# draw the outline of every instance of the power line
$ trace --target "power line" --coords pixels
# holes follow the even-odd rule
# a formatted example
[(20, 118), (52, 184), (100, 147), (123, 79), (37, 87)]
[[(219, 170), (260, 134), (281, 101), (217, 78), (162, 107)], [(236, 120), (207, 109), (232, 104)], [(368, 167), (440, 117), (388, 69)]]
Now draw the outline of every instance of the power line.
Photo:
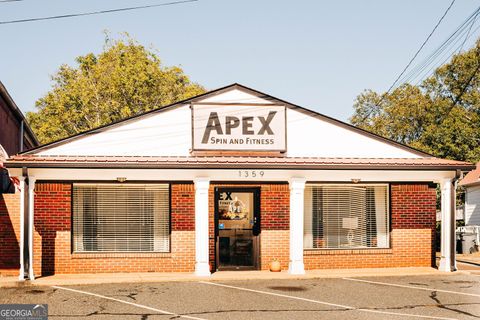
[[(4, 21), (0, 21), (0, 25), (7, 24), (21, 23), (38, 21), (58, 19), (75, 17), (84, 16), (95, 15), (109, 13), (127, 11), (142, 9), (157, 7), (166, 6), (195, 2), (200, 0), (183, 0), (181, 1), (177, 1), (158, 4), (130, 7), (113, 9), (96, 11), (83, 13), (70, 14), (54, 16), (24, 19), (16, 20)], [(22, 1), (20, 0), (9, 0), (12, 1)]]
[(426, 39), (409, 62), (407, 65), (393, 83), (388, 90), (387, 89), (386, 95), (388, 95), (398, 81), (403, 75), (410, 66), (415, 59), (431, 37), (445, 17), (455, 2), (457, 0), (453, 0), (440, 19), (435, 26)]
[(477, 62), (478, 60), (477, 65), (473, 72), (470, 76), (469, 78), (462, 88), (460, 93), (456, 98), (453, 103), (452, 108), (458, 103), (475, 77), (480, 70), (480, 63), (479, 59), (480, 55), (480, 48), (477, 47), (476, 54)]
[[(459, 53), (460, 53), (463, 47), (464, 41), (461, 45), (457, 46), (450, 54), (446, 55), (446, 57), (437, 65), (441, 66), (447, 62), (447, 60), (451, 59), (452, 56), (458, 52)], [(418, 76), (418, 75), (414, 77), (414, 79), (418, 77), (418, 80), (415, 85), (418, 85), (424, 79), (428, 77), (435, 72), (437, 66), (433, 65), (428, 71), (419, 77)], [(464, 39), (467, 40), (480, 29), (480, 26), (477, 26), (473, 31)], [(461, 39), (460, 37), (455, 41), (454, 45), (458, 43)], [(424, 68), (423, 71), (425, 70)]]
[[(425, 76), (431, 73), (429, 72), (435, 68), (435, 62), (437, 58), (442, 57), (446, 53), (448, 54), (446, 59), (442, 61), (441, 65), (451, 56), (458, 50), (456, 49), (452, 51), (451, 48), (456, 45), (467, 32), (469, 24), (471, 28), (473, 23), (480, 12), (480, 7), (478, 7), (469, 17), (465, 19), (447, 39), (419, 64), (399, 80), (404, 83), (409, 81), (417, 79), (431, 64), (432, 66), (428, 72), (423, 75)], [(475, 31), (466, 36), (469, 38), (476, 30)], [(419, 81), (423, 78), (422, 76)]]
[(462, 51), (465, 44), (470, 35), (470, 33), (472, 29), (472, 28), (476, 21), (479, 13), (477, 13), (471, 23), (468, 31), (466, 36), (465, 37), (464, 41), (462, 43), (461, 47), (459, 51), (459, 53)]

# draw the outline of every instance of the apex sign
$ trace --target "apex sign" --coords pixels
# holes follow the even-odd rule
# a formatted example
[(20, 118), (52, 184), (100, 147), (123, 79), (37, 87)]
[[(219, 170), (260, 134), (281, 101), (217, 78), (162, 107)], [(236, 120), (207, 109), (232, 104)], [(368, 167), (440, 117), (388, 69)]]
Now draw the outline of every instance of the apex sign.
[(286, 147), (285, 114), (285, 107), (276, 105), (268, 106), (260, 105), (192, 105), (193, 143), (193, 150), (225, 150), (266, 151), (285, 151)]

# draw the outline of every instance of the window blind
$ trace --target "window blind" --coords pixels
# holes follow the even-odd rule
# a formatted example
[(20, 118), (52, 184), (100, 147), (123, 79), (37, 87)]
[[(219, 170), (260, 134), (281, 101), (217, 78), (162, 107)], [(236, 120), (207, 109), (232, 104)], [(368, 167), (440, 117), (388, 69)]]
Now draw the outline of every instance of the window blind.
[(168, 252), (170, 247), (169, 226), (169, 184), (73, 184), (73, 249), (77, 252)]
[(388, 191), (388, 185), (332, 185), (311, 185), (306, 185), (304, 209), (304, 247), (309, 249), (318, 248), (329, 248), (333, 249), (346, 248), (387, 248), (389, 244)]

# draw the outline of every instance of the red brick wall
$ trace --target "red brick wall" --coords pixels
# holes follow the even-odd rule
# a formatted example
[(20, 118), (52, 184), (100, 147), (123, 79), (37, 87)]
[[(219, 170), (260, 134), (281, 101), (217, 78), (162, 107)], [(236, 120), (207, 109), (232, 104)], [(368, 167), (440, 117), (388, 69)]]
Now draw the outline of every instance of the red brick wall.
[(18, 153), (20, 150), (20, 122), (7, 105), (6, 101), (5, 101), (0, 94), (0, 143), (8, 154), (11, 155)]
[[(21, 119), (17, 115), (13, 113), (11, 107), (7, 103), (5, 99), (0, 95), (0, 144), (5, 150), (9, 155), (13, 155), (21, 151), (20, 148), (20, 141)], [(28, 149), (34, 146), (28, 142), (28, 139), (24, 139), (24, 149)]]
[(434, 235), (436, 211), (436, 190), (427, 184), (391, 184), (391, 249), (341, 250), (304, 250), (304, 260), (306, 269), (385, 267), (406, 267), (423, 266), (427, 267), (434, 266)]
[[(35, 211), (34, 266), (36, 275), (60, 273), (176, 271), (193, 271), (195, 259), (194, 226), (194, 183), (180, 183), (171, 185), (171, 253), (97, 253), (71, 253), (71, 183), (45, 183), (39, 182), (36, 186)], [(398, 266), (431, 266), (433, 259), (433, 232), (435, 224), (435, 189), (425, 184), (391, 184), (391, 249), (343, 250), (305, 250), (305, 264), (307, 269), (322, 268), (389, 267)], [(234, 186), (261, 187), (261, 217), (262, 221), (261, 248), (261, 268), (266, 270), (270, 261), (275, 258), (281, 262), (283, 269), (288, 268), (289, 234), (289, 190), (287, 184), (234, 185)], [(0, 255), (0, 274), (18, 274), (19, 193), (0, 197), (0, 240), (2, 244)], [(214, 188), (212, 184), (210, 191), (210, 248), (212, 267), (214, 267)]]
[(270, 185), (262, 185), (261, 190), (261, 230), (289, 230), (289, 210), (290, 192), (288, 184), (272, 184)]
[(391, 203), (392, 225), (392, 229), (434, 229), (436, 220), (436, 192), (435, 188), (431, 188), (426, 184), (391, 184)]
[(57, 267), (61, 270), (63, 261), (61, 261), (59, 255), (70, 251), (70, 242), (66, 243), (60, 243), (60, 247), (58, 247), (57, 236), (61, 233), (70, 233), (71, 227), (71, 184), (49, 184), (37, 183), (35, 189), (35, 214), (34, 223), (35, 229), (34, 252), (34, 270), (41, 270), (41, 275), (47, 275), (54, 274)]
[(18, 275), (19, 269), (19, 256), (20, 252), (19, 247), (20, 223), (19, 207), (20, 201), (20, 194), (17, 190), (17, 194), (0, 194), (0, 272), (0, 276), (9, 275)]
[(171, 184), (171, 220), (172, 230), (179, 231), (195, 231), (195, 195), (194, 184)]
[(191, 195), (193, 188), (193, 184), (172, 184), (172, 190), (172, 204), (172, 215), (171, 252), (165, 253), (71, 253), (71, 195), (72, 185), (68, 183), (37, 183), (35, 190), (36, 195), (35, 202), (34, 268), (36, 276), (57, 273), (85, 273), (108, 272), (166, 272), (181, 271), (190, 272), (194, 270), (194, 234), (192, 222), (194, 212)]
[(260, 268), (264, 270), (268, 269), (271, 262), (275, 259), (279, 261), (283, 270), (288, 269), (289, 253), (289, 238), (290, 192), (288, 184), (273, 184), (269, 185), (262, 185), (261, 192), (261, 244)]

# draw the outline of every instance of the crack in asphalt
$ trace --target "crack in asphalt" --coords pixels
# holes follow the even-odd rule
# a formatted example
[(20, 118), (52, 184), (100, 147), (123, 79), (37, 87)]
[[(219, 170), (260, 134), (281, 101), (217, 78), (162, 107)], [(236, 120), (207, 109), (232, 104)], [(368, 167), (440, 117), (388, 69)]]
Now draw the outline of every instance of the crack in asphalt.
[(429, 297), (434, 301), (437, 303), (437, 307), (443, 309), (447, 310), (452, 311), (455, 313), (457, 313), (467, 315), (476, 318), (480, 318), (480, 317), (473, 314), (469, 312), (453, 308), (448, 308), (449, 304), (445, 304), (441, 303), (439, 298), (437, 296), (437, 291), (432, 291)]
[(422, 283), (410, 282), (407, 284), (413, 285), (424, 286), (428, 287), (428, 284)]
[(239, 309), (232, 309), (228, 310), (222, 310), (208, 311), (198, 312), (178, 313), (175, 315), (171, 315), (155, 313), (117, 313), (109, 312), (101, 313), (97, 311), (86, 314), (78, 315), (67, 315), (59, 314), (49, 315), (49, 317), (88, 317), (96, 315), (109, 315), (116, 316), (137, 315), (141, 315), (143, 320), (145, 316), (170, 316), (169, 320), (170, 319), (177, 319), (183, 316), (193, 316), (198, 315), (217, 314), (228, 313), (232, 312), (243, 313), (260, 312), (264, 313), (275, 312), (333, 312), (338, 311), (342, 312), (347, 311), (353, 311), (350, 309), (298, 309), (294, 310), (284, 309), (278, 309), (274, 310), (264, 309), (247, 310)]
[[(232, 312), (246, 312), (244, 313), (253, 312), (306, 312), (313, 311), (317, 312), (320, 311), (333, 312), (337, 311), (342, 312), (348, 311), (363, 310), (408, 310), (424, 307), (426, 308), (431, 307), (439, 307), (438, 303), (433, 304), (428, 304), (408, 305), (397, 307), (359, 307), (349, 308), (327, 309), (274, 309), (276, 310), (268, 309), (232, 309), (226, 310), (206, 311), (202, 312), (178, 313), (178, 315), (195, 315), (218, 314)], [(453, 306), (476, 305), (480, 305), (480, 303), (452, 303), (450, 304), (440, 304), (443, 306)], [(466, 315), (470, 315), (476, 318), (480, 318), (476, 316), (465, 312)], [(450, 308), (444, 308), (455, 312), (456, 309)]]
[[(152, 312), (146, 313), (139, 311), (119, 313), (112, 312), (115, 306), (98, 304), (94, 306), (89, 305), (86, 309), (82, 310), (86, 314), (49, 314), (53, 318), (91, 318), (96, 316), (115, 317), (120, 318), (128, 316), (137, 316), (144, 320), (151, 319), (151, 316), (161, 316), (166, 319), (177, 319), (187, 316), (217, 315), (224, 318), (228, 313), (238, 313), (237, 317), (248, 317), (248, 315), (257, 313), (261, 316), (268, 317), (268, 313), (276, 314), (281, 313), (286, 313), (287, 317), (294, 317), (297, 312), (305, 317), (310, 317), (309, 313), (314, 312), (326, 315), (329, 314), (335, 316), (334, 312), (339, 312), (337, 317), (350, 317), (350, 313), (344, 313), (348, 311), (368, 310), (377, 311), (414, 310), (423, 313), (421, 308), (425, 308), (425, 312), (434, 308), (442, 309), (456, 315), (460, 318), (469, 317), (480, 319), (480, 314), (475, 314), (480, 302), (462, 302), (442, 303), (442, 300), (459, 301), (445, 298), (440, 299), (442, 291), (426, 289), (422, 300), (431, 299), (418, 304), (406, 304), (413, 301), (407, 299), (405, 305), (395, 306), (374, 306), (345, 308), (340, 306), (321, 309), (316, 308), (308, 309), (304, 308), (294, 309), (277, 308), (271, 309), (261, 308), (257, 309), (249, 307), (233, 309), (223, 309), (219, 306), (212, 305), (214, 310), (206, 311), (193, 310), (185, 313), (165, 314)], [(115, 288), (113, 290), (109, 290), (113, 297), (118, 297), (128, 303), (138, 300), (157, 304), (156, 298), (161, 298), (161, 294), (169, 294), (174, 290), (165, 285), (143, 287), (139, 285), (125, 289)], [(11, 293), (37, 298), (51, 298), (52, 305), (57, 301), (67, 302), (72, 299), (63, 299), (56, 287), (51, 290), (34, 289), (30, 288), (25, 290), (14, 289)], [(321, 284), (312, 284), (311, 288), (307, 286), (274, 286), (266, 288), (278, 291), (305, 291), (315, 287), (326, 290), (328, 286), (323, 288)], [(480, 282), (460, 280), (455, 281), (447, 280), (441, 280), (437, 282), (452, 285), (458, 288), (471, 288)], [(90, 301), (82, 298), (75, 298), (73, 304)], [(409, 282), (410, 285), (429, 286), (421, 281), (417, 282)], [(462, 308), (462, 306), (470, 306), (470, 308)], [(65, 309), (69, 312), (75, 309)], [(444, 313), (440, 310), (434, 313)], [(88, 309), (95, 310), (90, 313)], [(146, 295), (148, 300), (144, 300)], [(113, 309), (109, 313), (108, 309)], [(274, 302), (273, 306), (278, 305)]]

